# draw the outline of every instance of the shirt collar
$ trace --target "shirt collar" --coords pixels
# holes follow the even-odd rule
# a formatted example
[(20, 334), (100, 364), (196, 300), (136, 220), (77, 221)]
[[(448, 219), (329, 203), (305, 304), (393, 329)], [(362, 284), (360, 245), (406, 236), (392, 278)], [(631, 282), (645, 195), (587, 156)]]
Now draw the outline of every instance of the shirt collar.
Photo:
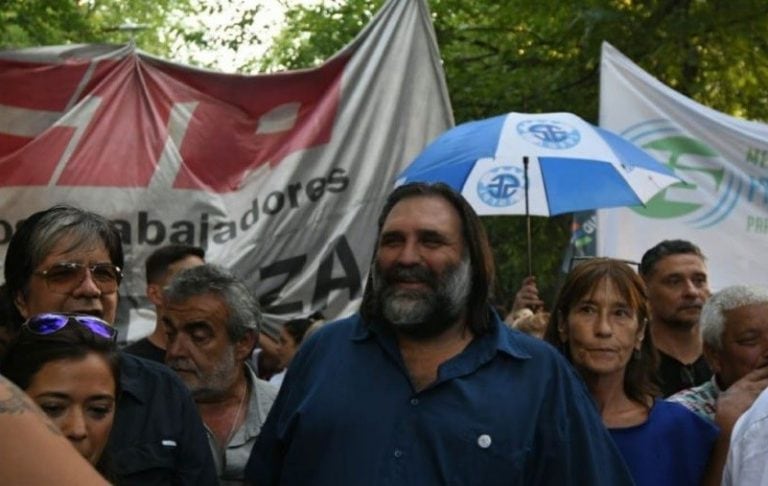
[(246, 436), (246, 440), (256, 436), (259, 434), (262, 424), (266, 420), (266, 416), (272, 403), (272, 399), (263, 395), (258, 389), (257, 383), (259, 379), (254, 370), (249, 364), (245, 364), (247, 381), (250, 391), (250, 396), (248, 406), (248, 415), (245, 422)]
[[(527, 359), (532, 356), (526, 349), (519, 334), (508, 331), (495, 310), (491, 309), (491, 332), (477, 338), (466, 348), (465, 353), (471, 349), (480, 351), (482, 355), (494, 354), (497, 350), (514, 358), (521, 359)], [(361, 342), (373, 338), (375, 334), (384, 340), (390, 339), (394, 340), (393, 334), (380, 323), (373, 323), (369, 326), (358, 313), (356, 323), (350, 339), (354, 342)]]

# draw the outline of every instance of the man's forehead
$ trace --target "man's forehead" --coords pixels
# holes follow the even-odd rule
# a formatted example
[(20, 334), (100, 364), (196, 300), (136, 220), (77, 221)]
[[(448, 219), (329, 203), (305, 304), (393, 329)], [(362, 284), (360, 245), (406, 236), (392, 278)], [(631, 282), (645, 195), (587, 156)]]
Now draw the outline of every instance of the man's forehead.
[(176, 300), (166, 301), (164, 313), (175, 318), (185, 320), (197, 319), (206, 320), (211, 320), (211, 318), (226, 318), (228, 311), (223, 297), (215, 293), (206, 293), (202, 294), (194, 295), (182, 300)]
[(690, 274), (707, 273), (706, 264), (704, 260), (696, 254), (685, 253), (683, 254), (673, 254), (662, 257), (653, 267), (652, 274), (664, 275), (677, 274)]
[(400, 200), (391, 208), (384, 221), (382, 228), (382, 233), (391, 228), (406, 224), (410, 226), (422, 227), (426, 229), (435, 229), (447, 226), (461, 226), (461, 219), (459, 213), (450, 202), (439, 196), (433, 195), (415, 195)]
[(43, 260), (59, 258), (66, 256), (95, 253), (103, 253), (109, 260), (109, 253), (104, 243), (100, 238), (94, 237), (88, 238), (65, 234), (60, 237), (47, 246), (43, 255)]

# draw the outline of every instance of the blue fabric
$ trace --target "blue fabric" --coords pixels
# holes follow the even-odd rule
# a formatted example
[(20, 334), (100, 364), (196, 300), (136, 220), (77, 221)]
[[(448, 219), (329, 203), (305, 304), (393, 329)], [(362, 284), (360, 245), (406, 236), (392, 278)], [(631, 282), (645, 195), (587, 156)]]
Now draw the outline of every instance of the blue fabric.
[(657, 399), (652, 408), (647, 421), (637, 426), (610, 430), (638, 486), (675, 486), (700, 484), (713, 446), (718, 434), (718, 429), (713, 425), (679, 404)]
[(551, 157), (539, 157), (539, 162), (542, 174), (550, 214), (554, 215), (596, 208), (635, 206), (642, 205), (642, 201), (611, 164), (597, 160)]
[(413, 181), (428, 182), (443, 182), (459, 191), (461, 191), (468, 176), (477, 160), (483, 158), (494, 158), (500, 141), (500, 134), (506, 118), (506, 114), (492, 118), (470, 122), (457, 126), (441, 135), (426, 148), (397, 178), (406, 177), (409, 183)]
[(493, 332), (473, 341), (463, 352), (441, 365), (436, 382), (417, 394), (412, 386), (393, 335), (380, 329), (369, 330), (358, 315), (323, 327), (302, 344), (289, 369), (277, 399), (257, 441), (246, 469), (246, 478), (257, 485), (485, 485), (619, 485), (633, 484), (622, 458), (601, 421), (583, 383), (556, 350), (545, 343), (507, 328), (495, 314)]
[(125, 353), (120, 353), (120, 381), (122, 392), (118, 400), (114, 422), (107, 448), (116, 483), (122, 485), (197, 485), (204, 486), (217, 484), (218, 480), (204, 426), (189, 392), (181, 380), (166, 366)]
[(646, 152), (633, 143), (614, 133), (600, 127), (594, 126), (595, 130), (599, 133), (604, 141), (609, 145), (616, 156), (622, 163), (625, 167), (638, 167), (665, 174), (675, 176), (674, 171), (667, 166), (660, 163), (654, 159)]

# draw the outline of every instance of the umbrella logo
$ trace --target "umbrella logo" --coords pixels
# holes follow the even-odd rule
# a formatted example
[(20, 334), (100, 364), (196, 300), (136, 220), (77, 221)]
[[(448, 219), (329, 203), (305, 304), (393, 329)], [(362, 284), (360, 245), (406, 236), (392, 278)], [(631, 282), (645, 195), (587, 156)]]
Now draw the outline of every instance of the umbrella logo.
[(486, 204), (493, 207), (506, 207), (511, 206), (519, 201), (524, 189), (524, 179), (523, 170), (519, 168), (510, 166), (503, 166), (494, 168), (485, 173), (479, 180), (477, 184), (477, 193), (479, 198)]
[(517, 124), (517, 133), (525, 140), (536, 145), (549, 149), (568, 149), (574, 147), (580, 142), (581, 138), (578, 130), (567, 124), (559, 121), (537, 120), (525, 120)]

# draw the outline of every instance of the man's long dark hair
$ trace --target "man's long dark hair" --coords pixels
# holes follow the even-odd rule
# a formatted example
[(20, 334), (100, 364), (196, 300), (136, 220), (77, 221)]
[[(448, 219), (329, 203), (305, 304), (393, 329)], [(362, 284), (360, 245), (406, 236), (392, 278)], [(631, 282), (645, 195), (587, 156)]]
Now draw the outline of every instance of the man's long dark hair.
[[(473, 209), (462, 196), (445, 184), (410, 183), (396, 188), (389, 196), (380, 214), (378, 222), (378, 230), (379, 238), (384, 224), (390, 212), (397, 203), (407, 198), (420, 197), (439, 197), (450, 203), (456, 210), (462, 222), (462, 233), (465, 249), (470, 258), (472, 285), (467, 304), (467, 326), (476, 335), (481, 335), (491, 331), (490, 306), (491, 294), (495, 284), (495, 268), (491, 248), (483, 224)], [(367, 281), (360, 312), (364, 319), (369, 322), (382, 319), (381, 312), (381, 304), (376, 297), (372, 282), (372, 275), (377, 256), (378, 237), (372, 263)]]

